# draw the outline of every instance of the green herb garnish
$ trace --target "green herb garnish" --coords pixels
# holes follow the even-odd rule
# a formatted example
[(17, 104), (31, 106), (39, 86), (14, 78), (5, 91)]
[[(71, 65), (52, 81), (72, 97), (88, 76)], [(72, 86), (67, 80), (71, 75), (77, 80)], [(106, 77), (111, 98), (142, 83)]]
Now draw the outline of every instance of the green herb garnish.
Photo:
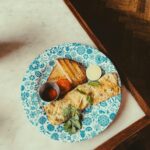
[(91, 106), (93, 104), (93, 100), (91, 96), (89, 94), (86, 99)]
[(63, 115), (66, 117), (70, 117), (71, 113), (71, 105), (68, 106), (68, 107), (63, 110)]
[(74, 126), (78, 129), (81, 129), (81, 125), (80, 121), (73, 118), (72, 117), (71, 121)]
[(79, 89), (77, 89), (78, 92), (85, 95), (87, 94), (83, 91)]
[(100, 82), (98, 81), (92, 81), (88, 82), (88, 85), (95, 86), (99, 86), (100, 84)]
[(64, 124), (64, 130), (70, 134), (74, 134), (75, 133), (80, 129), (81, 129), (82, 125), (81, 124), (81, 112), (78, 110), (73, 106), (70, 105), (66, 108), (65, 108), (63, 112), (64, 112), (64, 116), (66, 117), (67, 115), (68, 119)]
[(64, 129), (65, 131), (69, 128), (71, 128), (72, 124), (70, 120), (68, 120), (64, 125)]

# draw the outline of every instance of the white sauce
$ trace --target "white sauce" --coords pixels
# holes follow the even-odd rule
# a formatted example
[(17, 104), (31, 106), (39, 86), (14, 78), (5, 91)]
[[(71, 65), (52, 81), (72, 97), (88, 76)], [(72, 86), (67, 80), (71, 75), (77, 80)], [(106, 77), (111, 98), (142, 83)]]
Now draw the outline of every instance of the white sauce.
[(86, 75), (88, 79), (92, 81), (97, 80), (101, 77), (102, 72), (100, 67), (98, 65), (94, 64), (90, 64), (86, 71)]

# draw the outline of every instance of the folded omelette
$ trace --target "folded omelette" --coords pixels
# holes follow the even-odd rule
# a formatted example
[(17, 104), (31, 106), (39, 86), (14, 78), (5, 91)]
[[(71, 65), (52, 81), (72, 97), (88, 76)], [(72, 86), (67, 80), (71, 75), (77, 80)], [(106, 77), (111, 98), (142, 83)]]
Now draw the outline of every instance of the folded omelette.
[(113, 73), (108, 73), (101, 77), (98, 81), (99, 84), (95, 86), (91, 85), (88, 83), (83, 84), (79, 85), (74, 89), (71, 91), (67, 93), (65, 97), (56, 101), (53, 101), (48, 104), (49, 105), (44, 106), (44, 109), (49, 120), (51, 124), (56, 125), (58, 125), (66, 121), (68, 118), (65, 116), (63, 114), (64, 109), (70, 106), (70, 105), (75, 107), (75, 108), (79, 110), (83, 110), (90, 105), (89, 101), (87, 100), (87, 96), (91, 95), (89, 96), (93, 99), (92, 100), (93, 105), (95, 105), (110, 98), (119, 94), (121, 90), (118, 83), (118, 78), (117, 74)]

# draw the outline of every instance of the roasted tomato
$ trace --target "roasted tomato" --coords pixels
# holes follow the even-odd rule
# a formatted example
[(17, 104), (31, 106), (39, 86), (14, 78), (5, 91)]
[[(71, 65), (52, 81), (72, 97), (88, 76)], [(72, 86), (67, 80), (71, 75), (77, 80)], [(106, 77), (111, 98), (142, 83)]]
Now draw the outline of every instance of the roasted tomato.
[(59, 79), (57, 82), (58, 85), (60, 89), (60, 94), (63, 95), (70, 90), (71, 90), (72, 86), (68, 79)]

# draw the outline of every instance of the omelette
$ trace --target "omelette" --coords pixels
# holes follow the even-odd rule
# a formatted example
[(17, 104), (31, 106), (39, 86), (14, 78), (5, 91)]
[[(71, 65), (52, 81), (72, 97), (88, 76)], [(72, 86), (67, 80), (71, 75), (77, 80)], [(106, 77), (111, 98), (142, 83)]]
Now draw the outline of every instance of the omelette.
[(88, 98), (92, 99), (92, 104), (95, 105), (112, 97), (118, 95), (121, 91), (121, 89), (118, 83), (118, 77), (116, 73), (110, 73), (103, 75), (100, 79), (95, 82), (97, 84), (93, 84), (89, 82), (79, 85), (71, 91), (66, 94), (63, 98), (56, 101), (53, 101), (48, 104), (44, 106), (44, 110), (46, 113), (47, 117), (51, 124), (56, 125), (62, 124), (64, 122), (68, 119), (66, 115), (65, 117), (63, 114), (64, 109), (71, 105), (72, 106), (73, 106), (77, 109), (82, 111), (86, 108), (91, 105), (88, 100)]

